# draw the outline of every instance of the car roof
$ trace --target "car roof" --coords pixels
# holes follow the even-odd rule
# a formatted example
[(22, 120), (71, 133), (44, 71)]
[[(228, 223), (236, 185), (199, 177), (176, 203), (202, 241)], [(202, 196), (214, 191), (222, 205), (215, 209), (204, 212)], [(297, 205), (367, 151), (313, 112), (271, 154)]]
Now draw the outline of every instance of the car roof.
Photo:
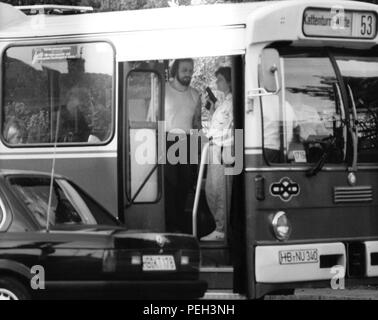
[[(26, 176), (24, 175), (33, 176), (41, 176), (50, 177), (51, 175), (51, 173), (50, 172), (46, 172), (31, 170), (27, 170), (9, 169), (0, 169), (0, 176), (4, 177), (10, 175), (19, 175)], [(54, 177), (57, 178), (66, 178), (61, 175), (57, 174), (54, 174)]]

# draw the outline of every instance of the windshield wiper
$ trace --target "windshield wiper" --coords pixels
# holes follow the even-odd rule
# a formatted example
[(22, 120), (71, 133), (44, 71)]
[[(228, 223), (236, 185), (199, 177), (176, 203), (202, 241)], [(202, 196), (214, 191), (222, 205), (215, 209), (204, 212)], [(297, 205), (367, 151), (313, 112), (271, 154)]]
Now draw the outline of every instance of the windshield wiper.
[(336, 137), (335, 137), (331, 135), (329, 136), (324, 138), (320, 140), (316, 140), (308, 142), (316, 144), (317, 143), (323, 146), (323, 152), (320, 158), (316, 164), (313, 167), (306, 171), (306, 176), (309, 177), (316, 175), (323, 167), (332, 151), (335, 149), (336, 145)]
[(349, 171), (357, 172), (357, 165), (358, 145), (358, 126), (357, 128), (358, 120), (357, 111), (353, 94), (352, 90), (349, 84), (347, 84), (348, 90), (348, 92), (350, 96), (352, 108), (353, 119), (350, 123), (350, 130), (352, 138), (353, 146), (353, 155), (351, 167)]
[[(320, 158), (313, 167), (306, 171), (306, 176), (309, 177), (316, 175), (323, 167), (332, 151), (336, 150), (339, 148), (336, 137), (332, 135), (330, 135), (321, 139), (313, 141), (308, 141), (308, 143), (320, 144), (323, 148), (323, 152)], [(344, 161), (346, 157), (347, 139), (347, 129), (349, 126), (346, 120), (346, 116), (343, 101), (341, 95), (341, 91), (338, 83), (334, 83), (335, 88), (334, 89), (336, 92), (338, 100), (340, 104), (340, 108), (342, 129), (343, 146), (341, 148), (343, 154), (342, 158)]]

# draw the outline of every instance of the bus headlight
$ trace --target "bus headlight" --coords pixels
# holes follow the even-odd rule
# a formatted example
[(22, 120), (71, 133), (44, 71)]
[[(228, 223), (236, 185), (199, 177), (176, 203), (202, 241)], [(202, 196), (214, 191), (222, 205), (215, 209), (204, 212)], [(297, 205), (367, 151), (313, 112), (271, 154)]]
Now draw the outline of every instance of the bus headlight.
[(278, 211), (274, 216), (272, 220), (272, 226), (274, 234), (277, 239), (281, 241), (287, 240), (290, 236), (292, 228), (289, 220), (286, 215), (287, 214), (283, 211)]

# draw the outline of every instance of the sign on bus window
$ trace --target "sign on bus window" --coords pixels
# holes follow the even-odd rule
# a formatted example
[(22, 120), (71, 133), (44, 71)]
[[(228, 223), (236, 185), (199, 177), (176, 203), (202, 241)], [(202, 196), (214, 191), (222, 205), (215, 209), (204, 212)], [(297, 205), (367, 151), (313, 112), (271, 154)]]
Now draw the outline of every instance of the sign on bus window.
[(56, 142), (60, 144), (105, 144), (111, 136), (113, 129), (114, 108), (113, 103), (114, 53), (112, 47), (107, 43), (99, 43), (89, 43), (37, 46), (20, 46), (8, 48), (4, 55), (4, 71), (3, 86), (4, 98), (2, 124), (3, 141), (9, 146), (42, 145), (50, 145)]

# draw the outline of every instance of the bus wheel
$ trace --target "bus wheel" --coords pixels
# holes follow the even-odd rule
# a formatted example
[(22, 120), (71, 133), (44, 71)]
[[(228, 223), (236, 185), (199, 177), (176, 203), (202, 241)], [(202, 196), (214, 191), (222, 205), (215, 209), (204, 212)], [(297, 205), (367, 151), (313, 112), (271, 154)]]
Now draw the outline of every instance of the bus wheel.
[(0, 280), (0, 300), (29, 300), (30, 298), (30, 294), (22, 283), (15, 279), (10, 277), (1, 277)]

